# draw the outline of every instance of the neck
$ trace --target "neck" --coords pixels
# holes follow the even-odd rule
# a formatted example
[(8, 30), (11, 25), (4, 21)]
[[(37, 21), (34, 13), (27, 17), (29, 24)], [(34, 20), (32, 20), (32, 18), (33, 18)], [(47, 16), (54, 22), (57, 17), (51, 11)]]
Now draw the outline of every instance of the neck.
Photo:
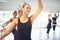
[(47, 18), (50, 19), (50, 17)]
[(28, 15), (24, 14), (22, 14), (23, 19), (24, 18), (28, 18)]

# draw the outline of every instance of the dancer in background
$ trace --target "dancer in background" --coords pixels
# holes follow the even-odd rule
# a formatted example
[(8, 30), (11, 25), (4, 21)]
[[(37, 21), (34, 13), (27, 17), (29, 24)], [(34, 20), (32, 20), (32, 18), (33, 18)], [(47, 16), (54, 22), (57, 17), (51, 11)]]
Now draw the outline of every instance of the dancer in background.
[[(14, 11), (13, 13), (13, 17), (11, 18), (3, 24), (3, 28), (4, 28), (16, 18), (17, 18), (17, 11)], [(11, 32), (14, 34), (15, 33), (15, 29)]]
[(31, 7), (28, 3), (26, 3), (23, 5), (21, 11), (22, 9), (22, 13), (21, 17), (14, 19), (12, 23), (8, 29), (0, 38), (0, 40), (2, 40), (2, 38), (3, 38), (9, 34), (15, 27), (15, 25), (18, 25), (18, 33), (17, 31), (18, 35), (17, 33), (18, 36), (16, 37), (17, 39), (15, 40), (31, 40), (31, 32), (32, 24), (33, 22), (40, 13), (41, 12), (43, 7), (41, 1), (42, 0), (38, 0), (38, 7), (34, 14), (32, 14), (29, 18), (28, 15), (30, 13)]
[[(11, 18), (3, 24), (3, 29), (1, 29), (2, 32), (6, 30), (6, 28), (5, 27), (11, 23), (16, 17), (17, 19), (17, 11), (14, 11), (13, 13), (13, 17)], [(18, 29), (16, 28), (15, 27), (13, 31), (12, 32), (15, 40), (15, 31)]]
[[(17, 24), (14, 36), (14, 40), (17, 40), (18, 32), (18, 26)], [(17, 14), (19, 16), (16, 18), (20, 18), (22, 14), (22, 11), (20, 9)]]
[(49, 38), (49, 33), (51, 28), (51, 24), (52, 20), (50, 19), (51, 15), (52, 14), (48, 15), (48, 20), (47, 31), (47, 35)]
[[(20, 16), (21, 18), (22, 12), (20, 9), (17, 14), (17, 11), (14, 11), (13, 16), (13, 18), (12, 18), (8, 21), (3, 24), (3, 29), (0, 30), (0, 31), (4, 31), (6, 29), (5, 26), (12, 22), (16, 17), (17, 19), (16, 15), (17, 16), (18, 13), (18, 19)], [(18, 31), (17, 25), (16, 27), (12, 32), (14, 35), (14, 40), (17, 38), (15, 37), (17, 34), (17, 29)], [(15, 15), (15, 16), (14, 17), (14, 15)], [(12, 20), (12, 21), (11, 22), (11, 20)]]
[(59, 11), (58, 14), (58, 15), (57, 17), (55, 13), (53, 18), (52, 16), (53, 24), (53, 30), (54, 32), (57, 24), (57, 19), (59, 15)]
[(19, 10), (18, 13), (18, 18), (21, 17), (22, 13), (22, 10)]
[(9, 23), (13, 21), (13, 19), (18, 18), (16, 17), (17, 15), (17, 11), (14, 11), (13, 13), (13, 17), (11, 18), (3, 24), (3, 28), (4, 27), (9, 24)]
[[(18, 13), (18, 17), (19, 18), (20, 16), (21, 18), (22, 12), (23, 11), (19, 10), (17, 14), (17, 10), (16, 12), (15, 10), (13, 14), (13, 19), (12, 17), (9, 21), (5, 22), (3, 26), (4, 29), (3, 29), (1, 30), (4, 31), (4, 30), (5, 28), (6, 29), (5, 26), (7, 25), (12, 22), (16, 17), (17, 19), (16, 15), (17, 16)], [(15, 38), (17, 35), (17, 29), (18, 31), (17, 25), (16, 27), (12, 32), (14, 36), (14, 40), (15, 40)], [(12, 21), (11, 22), (11, 20), (12, 20)], [(5, 25), (5, 24), (6, 24), (6, 25)]]

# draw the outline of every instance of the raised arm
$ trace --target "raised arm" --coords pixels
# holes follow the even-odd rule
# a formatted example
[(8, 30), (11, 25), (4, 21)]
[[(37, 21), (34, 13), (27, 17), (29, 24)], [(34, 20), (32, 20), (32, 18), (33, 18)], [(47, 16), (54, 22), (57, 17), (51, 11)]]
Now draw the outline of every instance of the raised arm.
[(38, 15), (39, 15), (42, 10), (43, 7), (42, 4), (41, 0), (38, 0), (38, 7), (34, 14), (30, 17), (32, 22), (33, 22)]
[(0, 39), (4, 38), (6, 36), (15, 28), (16, 24), (16, 20), (13, 20), (10, 26), (2, 36), (1, 38), (0, 36)]
[(58, 15), (57, 14), (56, 19), (59, 15), (59, 12)]

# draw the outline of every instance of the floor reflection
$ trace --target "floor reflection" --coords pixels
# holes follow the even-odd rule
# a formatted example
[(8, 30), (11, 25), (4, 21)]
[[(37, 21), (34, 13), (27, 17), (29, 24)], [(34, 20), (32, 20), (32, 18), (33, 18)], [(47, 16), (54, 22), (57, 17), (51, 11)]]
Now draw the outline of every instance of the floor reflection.
[[(54, 33), (52, 27), (49, 34), (49, 36), (48, 38), (46, 33), (47, 29), (45, 28), (39, 29), (41, 28), (36, 28), (34, 29), (33, 27), (31, 35), (32, 40), (60, 40), (60, 27), (56, 27), (56, 29)], [(14, 37), (13, 36), (11, 32), (4, 40), (11, 40), (9, 39), (13, 40)]]
[[(39, 30), (40, 31), (40, 34), (39, 35), (40, 35), (38, 40), (60, 40), (60, 27), (56, 27), (56, 29), (55, 32), (53, 32), (53, 28), (52, 27), (49, 34), (49, 37), (47, 36), (46, 31), (47, 29), (41, 29)], [(35, 32), (36, 34), (34, 34), (34, 31), (33, 31), (33, 35), (35, 35), (36, 36), (38, 33)], [(36, 37), (33, 36), (35, 40), (37, 40)], [(33, 38), (32, 39), (33, 39)]]

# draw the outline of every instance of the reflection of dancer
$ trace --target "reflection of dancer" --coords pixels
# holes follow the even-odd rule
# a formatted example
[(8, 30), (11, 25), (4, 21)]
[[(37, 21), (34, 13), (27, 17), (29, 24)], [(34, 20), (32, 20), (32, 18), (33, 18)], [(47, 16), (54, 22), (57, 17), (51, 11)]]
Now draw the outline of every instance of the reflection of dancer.
[(53, 30), (54, 32), (56, 27), (57, 21), (56, 23), (57, 18), (59, 15), (59, 13), (57, 17), (55, 13), (53, 18), (52, 16), (53, 24)]
[(47, 31), (47, 35), (49, 38), (49, 32), (51, 28), (51, 19), (50, 18), (51, 14), (49, 15), (48, 16), (48, 20)]
[(56, 35), (54, 31), (53, 34), (53, 40), (56, 40)]
[(34, 14), (29, 17), (28, 16), (29, 12), (30, 13), (31, 8), (29, 4), (25, 3), (22, 8), (22, 13), (21, 17), (17, 18), (14, 20), (13, 21), (9, 28), (0, 38), (0, 40), (2, 40), (2, 38), (3, 38), (11, 32), (15, 27), (15, 25), (18, 25), (18, 30), (17, 39), (15, 40), (31, 40), (31, 36), (30, 38), (31, 34), (31, 28), (32, 24), (35, 19), (40, 13), (42, 10), (42, 5), (41, 0), (38, 0), (38, 9), (36, 10)]

